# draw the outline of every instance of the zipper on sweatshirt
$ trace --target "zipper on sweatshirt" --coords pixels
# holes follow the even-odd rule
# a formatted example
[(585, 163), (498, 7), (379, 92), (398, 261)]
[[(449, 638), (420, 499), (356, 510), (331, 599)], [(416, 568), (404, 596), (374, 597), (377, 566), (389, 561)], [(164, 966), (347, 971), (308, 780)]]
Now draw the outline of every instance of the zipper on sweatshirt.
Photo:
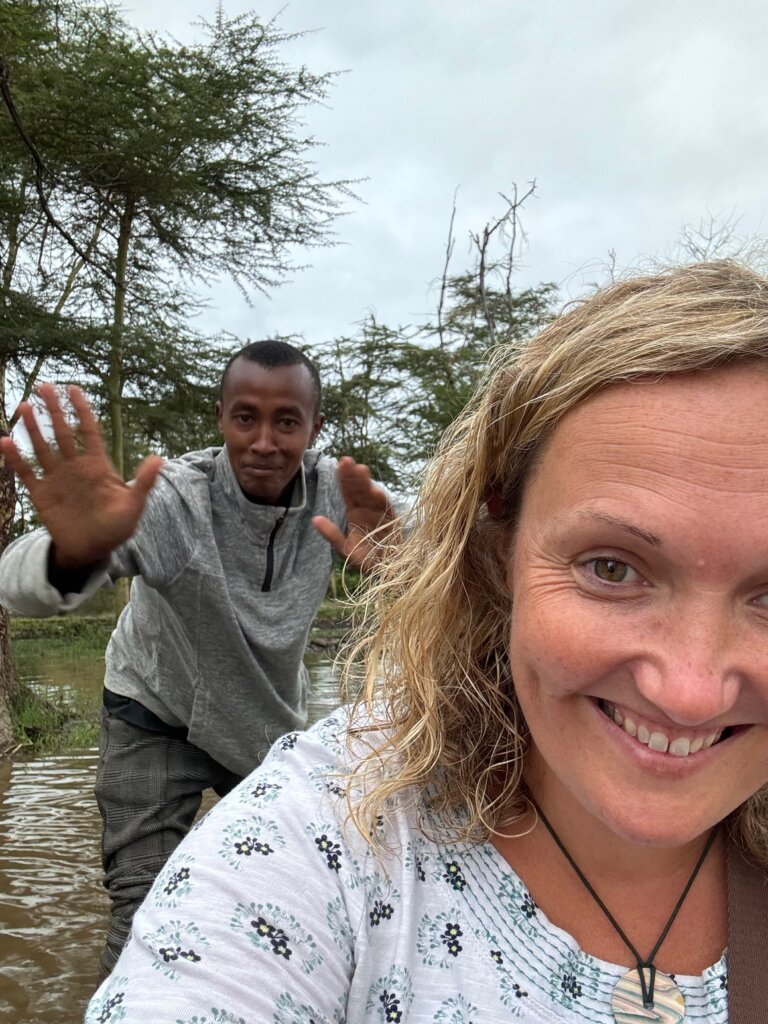
[(286, 508), (281, 516), (277, 519), (269, 536), (267, 547), (265, 574), (261, 588), (262, 592), (270, 592), (274, 571), (274, 544), (276, 536), (288, 513), (288, 508)]

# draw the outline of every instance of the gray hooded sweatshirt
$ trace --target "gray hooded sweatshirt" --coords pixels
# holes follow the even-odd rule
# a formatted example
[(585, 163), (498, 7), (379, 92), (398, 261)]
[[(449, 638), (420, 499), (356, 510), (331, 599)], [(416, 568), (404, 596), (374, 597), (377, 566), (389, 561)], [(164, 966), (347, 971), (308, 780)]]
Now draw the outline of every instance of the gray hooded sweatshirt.
[(250, 503), (235, 480), (225, 448), (212, 448), (165, 462), (134, 536), (113, 553), (108, 563), (93, 573), (79, 593), (62, 595), (47, 580), (50, 537), (43, 528), (13, 541), (0, 560), (0, 602), (14, 614), (44, 616), (74, 610), (102, 586), (122, 576), (134, 577), (130, 602), (121, 614), (106, 650), (106, 689), (138, 701), (169, 725), (187, 727), (189, 739), (233, 772), (244, 776), (257, 765), (278, 735), (305, 726), (307, 673), (302, 660), (308, 631), (327, 587), (333, 556), (331, 547), (311, 525), (311, 516), (321, 513), (344, 530), (346, 523), (344, 502), (337, 483), (335, 461), (308, 450), (288, 508)]

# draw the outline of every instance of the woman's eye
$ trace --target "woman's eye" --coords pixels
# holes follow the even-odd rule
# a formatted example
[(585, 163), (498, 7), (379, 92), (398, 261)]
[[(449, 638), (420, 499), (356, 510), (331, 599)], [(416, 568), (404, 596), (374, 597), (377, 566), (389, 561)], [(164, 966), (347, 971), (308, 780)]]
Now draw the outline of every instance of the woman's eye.
[(628, 564), (613, 558), (596, 558), (585, 564), (591, 567), (595, 577), (604, 582), (613, 583), (636, 582), (639, 578), (637, 573)]

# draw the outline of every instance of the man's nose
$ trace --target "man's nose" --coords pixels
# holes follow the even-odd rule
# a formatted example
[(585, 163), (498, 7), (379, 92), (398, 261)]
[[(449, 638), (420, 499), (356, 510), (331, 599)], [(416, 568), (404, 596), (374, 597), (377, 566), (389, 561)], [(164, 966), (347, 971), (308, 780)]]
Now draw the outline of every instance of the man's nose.
[(251, 436), (249, 446), (250, 450), (257, 453), (274, 452), (276, 448), (274, 433), (270, 424), (265, 423), (257, 426)]

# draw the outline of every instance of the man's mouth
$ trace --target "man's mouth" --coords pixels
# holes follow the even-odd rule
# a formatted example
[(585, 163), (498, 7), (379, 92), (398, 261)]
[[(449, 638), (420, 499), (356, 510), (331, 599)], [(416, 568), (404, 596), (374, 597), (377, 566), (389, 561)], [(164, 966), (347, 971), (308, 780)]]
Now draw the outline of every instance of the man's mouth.
[(659, 726), (642, 719), (638, 716), (633, 717), (630, 712), (620, 709), (606, 700), (600, 699), (597, 702), (601, 711), (626, 733), (637, 742), (656, 752), (682, 758), (689, 757), (709, 748), (731, 735), (738, 729), (747, 727), (727, 727), (705, 732), (701, 730), (676, 730), (673, 736)]

